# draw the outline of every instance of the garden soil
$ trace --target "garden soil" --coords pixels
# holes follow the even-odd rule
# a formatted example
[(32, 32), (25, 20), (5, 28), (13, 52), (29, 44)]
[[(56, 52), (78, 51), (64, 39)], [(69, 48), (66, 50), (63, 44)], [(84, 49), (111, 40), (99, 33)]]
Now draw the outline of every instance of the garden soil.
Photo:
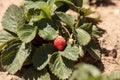
[[(101, 48), (102, 55), (101, 57), (101, 61), (102, 62), (98, 63), (98, 67), (99, 67), (103, 74), (108, 74), (114, 71), (120, 71), (120, 0), (112, 0), (112, 4), (111, 4), (107, 6), (91, 7), (90, 8), (98, 15), (100, 15), (102, 21), (97, 25), (103, 32), (104, 30), (104, 33), (100, 39), (99, 37), (99, 41)], [(0, 22), (1, 20), (3, 15), (8, 6), (12, 4), (15, 4), (19, 6), (19, 5), (23, 4), (23, 1), (21, 0), (0, 0)], [(17, 78), (19, 77), (13, 75), (9, 75), (8, 73), (1, 70), (0, 75), (0, 80), (20, 80), (20, 78)], [(0, 28), (2, 28), (2, 26), (0, 23)], [(95, 16), (94, 14), (93, 16)], [(86, 8), (86, 5), (85, 6)]]

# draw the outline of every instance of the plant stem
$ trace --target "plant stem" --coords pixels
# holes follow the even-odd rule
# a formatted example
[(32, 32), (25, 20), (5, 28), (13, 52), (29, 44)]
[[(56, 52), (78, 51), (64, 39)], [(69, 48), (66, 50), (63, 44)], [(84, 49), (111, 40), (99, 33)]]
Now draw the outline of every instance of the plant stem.
[(67, 33), (69, 37), (71, 36), (69, 32), (65, 26), (62, 26), (62, 27)]

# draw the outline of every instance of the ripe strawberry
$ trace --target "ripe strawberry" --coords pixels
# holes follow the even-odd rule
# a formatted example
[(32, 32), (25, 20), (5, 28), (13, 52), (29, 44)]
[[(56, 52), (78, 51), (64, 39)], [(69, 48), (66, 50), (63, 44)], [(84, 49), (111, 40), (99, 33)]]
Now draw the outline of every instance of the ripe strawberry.
[(62, 51), (64, 48), (66, 44), (66, 40), (61, 36), (58, 36), (54, 41), (54, 46), (60, 51)]

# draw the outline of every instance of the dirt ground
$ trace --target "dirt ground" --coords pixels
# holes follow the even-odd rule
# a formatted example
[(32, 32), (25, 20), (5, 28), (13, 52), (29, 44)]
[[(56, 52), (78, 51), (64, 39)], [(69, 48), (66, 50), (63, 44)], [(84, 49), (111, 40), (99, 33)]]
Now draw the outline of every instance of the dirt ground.
[(115, 4), (114, 5), (110, 5), (106, 7), (99, 7), (95, 10), (101, 15), (102, 22), (98, 24), (98, 27), (101, 28), (106, 31), (104, 35), (103, 33), (103, 35), (99, 40), (102, 48), (102, 52), (103, 54), (101, 59), (103, 64), (104, 64), (104, 69), (103, 73), (107, 74), (108, 73), (112, 72), (113, 71), (120, 71), (120, 0), (113, 0), (111, 1)]
[[(99, 23), (98, 26), (100, 28), (104, 30), (105, 30), (105, 32), (101, 38), (99, 40), (102, 50), (101, 49), (102, 53), (101, 61), (103, 65), (100, 65), (100, 66), (103, 70), (103, 74), (107, 74), (112, 72), (115, 71), (120, 71), (120, 0), (112, 0), (112, 3), (115, 5), (101, 6), (100, 6), (92, 9), (96, 11), (96, 13), (101, 15), (101, 20), (103, 21)], [(1, 20), (1, 19), (5, 10), (8, 6), (9, 5), (13, 3), (18, 5), (23, 4), (23, 1), (19, 0), (0, 0), (0, 22)], [(0, 72), (0, 80), (19, 80), (19, 78), (17, 78), (14, 76), (8, 75), (8, 73), (6, 72)], [(1, 27), (1, 23), (0, 25)]]

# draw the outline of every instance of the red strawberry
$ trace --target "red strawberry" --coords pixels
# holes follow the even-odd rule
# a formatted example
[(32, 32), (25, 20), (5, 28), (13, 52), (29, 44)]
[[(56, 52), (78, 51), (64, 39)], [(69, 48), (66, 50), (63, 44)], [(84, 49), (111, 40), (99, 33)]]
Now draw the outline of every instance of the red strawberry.
[(57, 36), (59, 37), (55, 38), (54, 42), (54, 46), (60, 51), (62, 51), (64, 48), (66, 44), (66, 40), (61, 36)]

